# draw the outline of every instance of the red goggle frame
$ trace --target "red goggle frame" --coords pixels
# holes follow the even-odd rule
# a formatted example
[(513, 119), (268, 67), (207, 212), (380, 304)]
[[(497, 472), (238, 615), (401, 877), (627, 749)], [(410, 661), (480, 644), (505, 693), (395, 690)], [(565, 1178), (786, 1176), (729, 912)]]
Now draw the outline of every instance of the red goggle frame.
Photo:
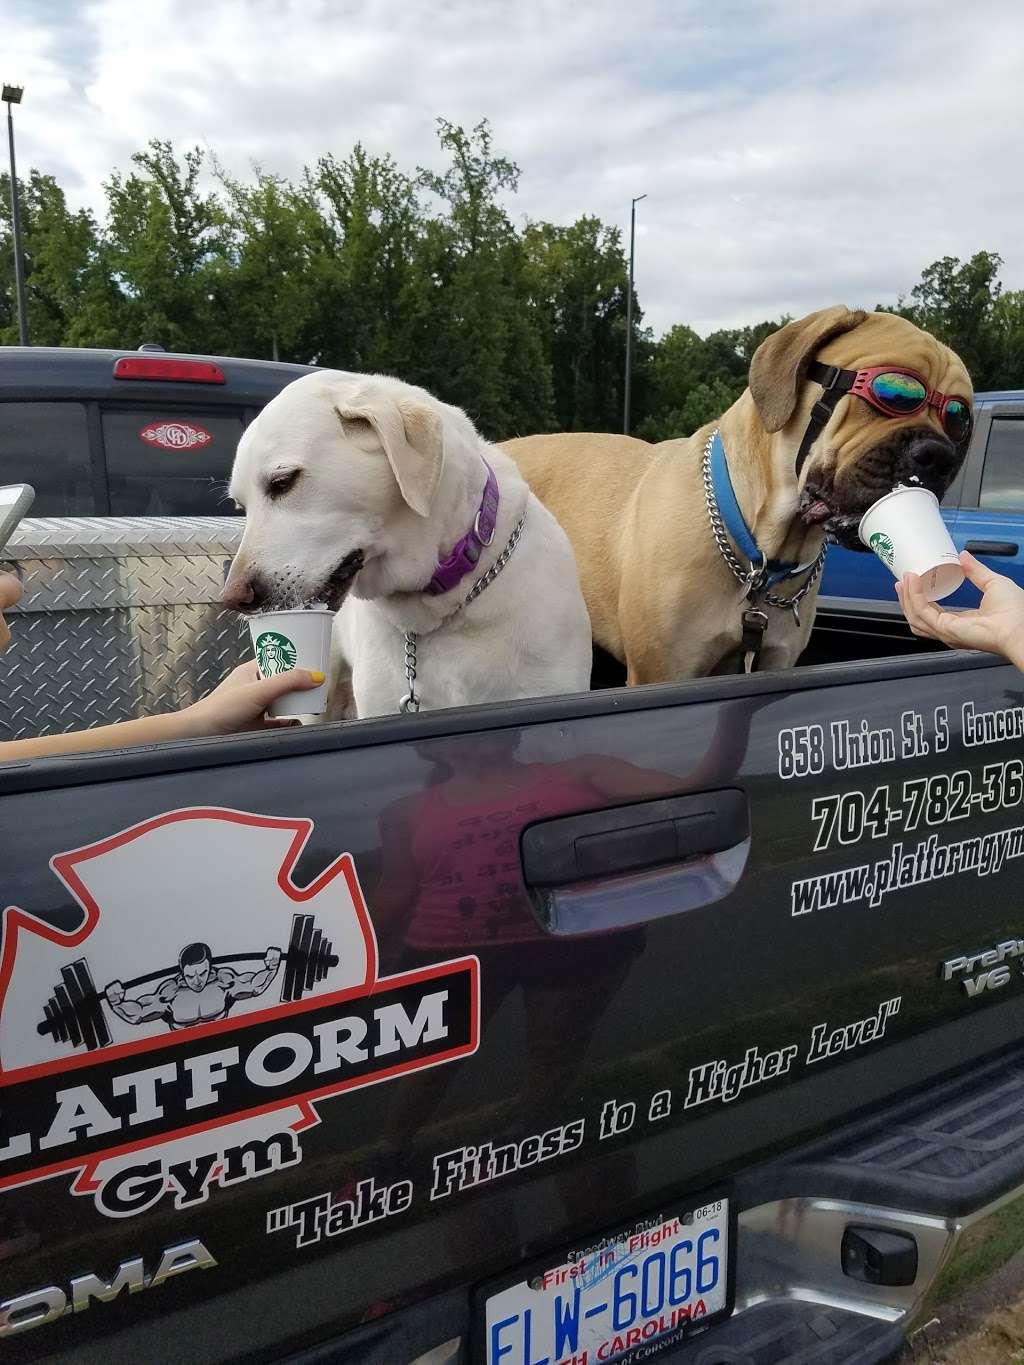
[[(910, 416), (928, 407), (937, 409), (944, 431), (956, 442), (962, 441), (971, 428), (971, 406), (962, 396), (945, 394), (937, 390), (929, 389), (927, 382), (921, 375), (911, 369), (889, 365), (872, 367), (855, 372), (841, 371), (844, 375), (853, 374), (854, 378), (848, 393), (861, 398), (886, 415), (897, 416)], [(903, 375), (917, 382), (925, 392), (917, 404), (894, 405), (874, 387), (877, 380), (886, 375)], [(951, 413), (950, 404), (956, 405)]]

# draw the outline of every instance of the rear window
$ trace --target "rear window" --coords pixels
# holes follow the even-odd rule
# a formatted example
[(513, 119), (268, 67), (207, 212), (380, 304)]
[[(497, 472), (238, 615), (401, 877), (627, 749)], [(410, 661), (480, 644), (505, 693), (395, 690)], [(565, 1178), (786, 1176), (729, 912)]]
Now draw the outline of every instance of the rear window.
[(231, 515), (235, 511), (225, 494), (235, 451), (244, 426), (242, 410), (208, 411), (170, 408), (145, 410), (107, 408), (101, 412), (112, 516), (188, 516)]
[(0, 406), (0, 483), (28, 483), (36, 490), (36, 498), (29, 512), (30, 516), (92, 515), (96, 510), (90, 459), (86, 407), (79, 402), (2, 402)]

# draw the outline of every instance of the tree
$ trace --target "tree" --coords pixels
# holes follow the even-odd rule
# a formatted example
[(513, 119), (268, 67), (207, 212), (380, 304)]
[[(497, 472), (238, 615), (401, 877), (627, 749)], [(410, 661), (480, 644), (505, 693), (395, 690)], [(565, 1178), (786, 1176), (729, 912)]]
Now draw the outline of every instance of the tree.
[(373, 157), (358, 143), (345, 160), (325, 155), (307, 175), (307, 185), (321, 206), (321, 253), (311, 261), (319, 304), (311, 330), (319, 362), (357, 370), (373, 370), (400, 375), (410, 381), (419, 372), (411, 316), (417, 307), (414, 280), (421, 214), (413, 183), (389, 156)]
[[(37, 345), (62, 345), (90, 293), (98, 287), (100, 271), (96, 222), (88, 210), (70, 211), (63, 191), (53, 177), (32, 169), (27, 183), (18, 180), (30, 342)], [(9, 218), (5, 213), (0, 220), (0, 344), (18, 344), (12, 236)], [(10, 177), (5, 174), (0, 177), (0, 194), (5, 205), (10, 199)]]
[(691, 434), (730, 406), (744, 390), (753, 354), (764, 339), (791, 320), (785, 316), (737, 329), (721, 329), (702, 339), (689, 327), (678, 325), (670, 329), (657, 347), (651, 365), (652, 413), (637, 431), (645, 439), (657, 441)]
[(690, 435), (721, 414), (735, 402), (745, 387), (716, 376), (709, 381), (702, 381), (692, 388), (678, 408), (669, 410), (660, 410), (646, 420), (641, 433), (643, 439), (656, 442)]
[(520, 172), (516, 164), (494, 153), (490, 127), (485, 119), (469, 133), (445, 119), (438, 119), (439, 140), (451, 163), (441, 174), (420, 168), (418, 185), (438, 198), (443, 213), (427, 221), (419, 240), (414, 325), (417, 331), (420, 381), (437, 393), (463, 406), (485, 434), (496, 437), (546, 429), (552, 422), (551, 373), (536, 312), (530, 304), (523, 251), (497, 195), (517, 189)]
[(989, 370), (984, 379), (984, 384), (977, 385), (997, 389), (1011, 389), (1024, 387), (1024, 290), (1001, 293), (993, 308), (991, 324), (994, 338)]
[(105, 185), (108, 217), (100, 249), (104, 264), (118, 286), (123, 302), (118, 314), (122, 332), (117, 343), (128, 347), (154, 340), (170, 350), (209, 351), (215, 318), (213, 287), (215, 283), (214, 257), (224, 253), (223, 216), (215, 196), (201, 194), (198, 184), (204, 158), (199, 147), (186, 152), (180, 165), (169, 141), (152, 140), (147, 151), (135, 154), (131, 160), (140, 170), (125, 177), (116, 171)]
[(555, 422), (563, 430), (617, 429), (621, 414), (624, 365), (627, 274), (619, 229), (605, 226), (595, 217), (582, 217), (567, 228), (544, 222), (527, 224), (523, 237), (529, 292), (541, 328), (545, 349), (551, 363)]
[(925, 268), (919, 283), (912, 289), (909, 304), (903, 297), (891, 311), (900, 313), (956, 351), (967, 367), (977, 389), (990, 387), (999, 362), (1000, 346), (994, 321), (1001, 290), (997, 277), (1003, 261), (996, 253), (981, 251), (962, 264), (958, 258), (946, 256)]
[(663, 415), (681, 408), (689, 395), (703, 380), (705, 373), (705, 357), (704, 342), (694, 330), (685, 324), (676, 324), (662, 338), (655, 348), (650, 365), (651, 402), (654, 415), (648, 421), (661, 421), (657, 414)]
[[(627, 272), (619, 230), (588, 214), (567, 225), (532, 220), (518, 229), (505, 206), (518, 187), (521, 169), (496, 151), (487, 120), (468, 130), (440, 118), (441, 168), (408, 174), (389, 156), (374, 156), (358, 144), (346, 155), (324, 154), (294, 183), (258, 166), (247, 176), (231, 176), (213, 161), (215, 187), (205, 188), (205, 157), (198, 147), (177, 155), (168, 141), (155, 140), (105, 183), (105, 212), (71, 211), (56, 179), (32, 169), (21, 188), (30, 332), (36, 344), (132, 347), (155, 340), (169, 349), (271, 357), (395, 374), (465, 408), (486, 435), (497, 438), (546, 430), (620, 430), (625, 357)], [(633, 412), (636, 434), (654, 441), (691, 433), (726, 409), (744, 389), (753, 353), (766, 336), (790, 320), (786, 317), (717, 330), (703, 338), (682, 322), (659, 339), (637, 324), (633, 352)], [(947, 256), (928, 265), (917, 284), (891, 307), (951, 346), (963, 357), (978, 388), (1024, 388), (1024, 291), (1002, 290), (999, 254), (981, 250), (965, 261)], [(9, 219), (0, 213), (0, 343), (18, 340)], [(8, 196), (7, 178), (0, 175), (0, 195)], [(644, 316), (634, 296), (634, 319)]]
[(224, 230), (218, 253), (208, 263), (211, 298), (218, 305), (220, 341), (217, 350), (276, 359), (305, 359), (301, 339), (317, 298), (311, 268), (311, 245), (316, 239), (319, 216), (315, 205), (281, 177), (254, 168), (254, 182), (245, 185), (217, 165), (216, 174), (226, 198), (217, 208), (217, 220)]

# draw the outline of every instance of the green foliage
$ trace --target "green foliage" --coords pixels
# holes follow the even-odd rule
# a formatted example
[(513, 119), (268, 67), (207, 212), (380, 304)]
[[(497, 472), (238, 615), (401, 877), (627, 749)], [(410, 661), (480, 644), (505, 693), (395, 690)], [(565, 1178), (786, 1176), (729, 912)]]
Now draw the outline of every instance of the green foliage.
[(701, 427), (726, 411), (742, 393), (745, 383), (715, 377), (708, 382), (703, 380), (695, 384), (678, 408), (657, 411), (642, 423), (636, 434), (647, 441), (658, 442), (690, 435)]
[[(25, 265), (27, 301), (35, 345), (63, 345), (84, 304), (97, 288), (102, 288), (102, 274), (98, 260), (99, 246), (96, 223), (88, 211), (70, 212), (63, 191), (52, 177), (32, 169), (27, 183), (19, 179), (21, 228)], [(18, 338), (13, 261), (13, 243), (9, 216), (0, 216), (0, 344), (17, 344)], [(10, 177), (5, 174), (0, 177), (0, 194), (5, 205), (10, 203)]]
[(180, 165), (169, 142), (153, 140), (147, 150), (131, 158), (138, 169), (125, 176), (115, 172), (106, 185), (108, 221), (99, 246), (102, 264), (120, 295), (117, 320), (120, 326), (120, 345), (135, 346), (147, 341), (157, 341), (170, 351), (207, 350), (201, 342), (214, 331), (214, 284), (225, 248), (221, 209), (214, 195), (203, 195), (198, 186), (204, 158), (199, 148), (186, 152)]
[(902, 298), (894, 309), (954, 349), (966, 365), (978, 388), (1002, 386), (997, 381), (1001, 349), (999, 330), (995, 323), (1001, 292), (998, 276), (1003, 260), (996, 253), (978, 252), (967, 263), (947, 256), (929, 265), (911, 292), (910, 301)]
[(545, 351), (551, 364), (555, 422), (563, 430), (617, 429), (621, 422), (625, 357), (627, 272), (619, 229), (607, 227), (594, 217), (582, 217), (567, 228), (548, 223), (528, 223), (522, 238), (526, 258), (528, 295), (538, 316)]
[(325, 365), (354, 370), (398, 373), (412, 382), (415, 369), (418, 298), (416, 271), (422, 220), (413, 182), (389, 157), (373, 158), (358, 144), (343, 161), (327, 154), (306, 175), (307, 197), (319, 214), (307, 274), (306, 357)]
[(438, 132), (441, 148), (449, 154), (451, 164), (442, 175), (420, 168), (418, 185), (437, 198), (441, 212), (430, 220), (419, 244), (420, 276), (425, 286), (420, 296), (420, 317), (430, 327), (420, 382), (445, 399), (460, 404), (487, 435), (511, 434), (520, 428), (535, 431), (551, 426), (551, 375), (536, 316), (527, 295), (523, 246), (497, 196), (518, 187), (519, 167), (493, 152), (490, 125), (482, 121), (470, 133), (440, 118)]
[[(177, 155), (168, 141), (155, 141), (133, 157), (131, 171), (109, 176), (102, 215), (70, 210), (59, 183), (33, 169), (20, 185), (30, 331), (33, 344), (130, 347), (154, 340), (170, 350), (272, 358), (402, 376), (465, 408), (488, 437), (499, 438), (545, 430), (621, 430), (626, 338), (627, 269), (620, 230), (585, 214), (572, 223), (514, 222), (507, 204), (518, 188), (521, 168), (497, 151), (486, 120), (470, 129), (439, 119), (440, 168), (405, 172), (390, 156), (374, 156), (358, 144), (346, 155), (325, 154), (295, 183), (258, 167), (236, 178), (196, 147)], [(646, 328), (635, 296), (632, 409), (636, 434), (654, 442), (690, 434), (724, 411), (743, 392), (753, 351), (789, 317), (701, 335), (679, 323), (657, 341)], [(981, 251), (965, 262), (948, 256), (926, 267), (919, 282), (892, 307), (948, 343), (965, 359), (978, 389), (1024, 387), (1024, 292), (1002, 290), (999, 255)], [(0, 345), (18, 342), (9, 215), (0, 211)], [(9, 202), (9, 180), (0, 175), (3, 204)]]

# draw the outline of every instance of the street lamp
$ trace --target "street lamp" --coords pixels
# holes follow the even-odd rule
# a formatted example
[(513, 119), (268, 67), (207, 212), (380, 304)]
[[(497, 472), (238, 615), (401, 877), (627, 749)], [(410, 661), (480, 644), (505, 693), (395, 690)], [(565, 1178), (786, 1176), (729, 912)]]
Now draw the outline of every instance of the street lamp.
[(24, 270), (21, 239), (12, 106), (21, 103), (24, 87), (4, 83), (2, 89), (2, 100), (7, 103), (10, 162), (11, 205), (15, 274), (18, 310), (19, 342), (23, 347), (29, 344), (28, 336)]
[(623, 434), (630, 434), (630, 411), (631, 395), (633, 327), (632, 319), (633, 307), (633, 286), (636, 204), (646, 198), (646, 194), (631, 199), (631, 220), (628, 288), (627, 299), (627, 328), (624, 391), (623, 422)]

